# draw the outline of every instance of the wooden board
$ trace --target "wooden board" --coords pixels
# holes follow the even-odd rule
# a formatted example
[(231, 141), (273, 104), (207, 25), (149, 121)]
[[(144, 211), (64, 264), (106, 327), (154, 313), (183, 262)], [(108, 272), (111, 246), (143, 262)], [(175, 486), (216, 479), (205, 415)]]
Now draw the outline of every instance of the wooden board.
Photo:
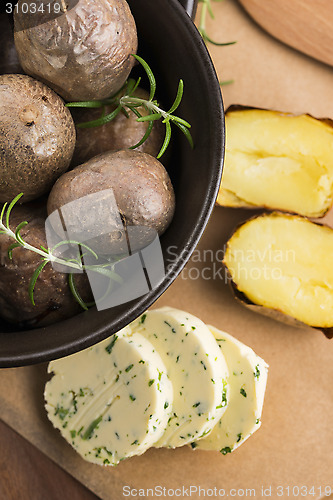
[[(233, 228), (251, 213), (216, 207), (199, 248), (182, 274), (156, 305), (168, 305), (182, 308), (227, 331), (254, 348), (270, 365), (262, 428), (238, 450), (226, 456), (214, 452), (194, 451), (186, 447), (176, 450), (150, 450), (145, 455), (125, 461), (113, 469), (106, 469), (84, 462), (52, 427), (46, 416), (43, 406), (43, 388), (47, 377), (45, 365), (0, 371), (0, 417), (32, 443), (104, 500), (118, 500), (122, 498), (124, 484), (136, 488), (153, 488), (158, 485), (168, 488), (193, 485), (209, 488), (224, 488), (228, 494), (230, 488), (256, 488), (256, 498), (262, 498), (261, 487), (272, 488), (271, 499), (278, 499), (277, 487), (308, 486), (309, 490), (302, 498), (325, 499), (325, 486), (332, 486), (333, 440), (332, 416), (333, 412), (332, 382), (333, 378), (333, 340), (329, 341), (319, 332), (293, 328), (263, 317), (245, 309), (235, 302), (220, 270), (221, 251)], [(223, 80), (234, 79), (234, 83), (223, 87), (224, 105), (239, 104), (277, 109), (292, 112), (309, 112), (316, 116), (333, 116), (333, 68), (294, 50), (270, 36), (253, 22), (237, 0), (225, 0), (213, 3), (215, 20), (208, 19), (207, 30), (211, 37), (220, 41), (238, 40), (236, 44), (229, 47), (210, 47), (219, 78)], [(205, 497), (196, 493), (191, 498), (198, 500)], [(283, 498), (292, 498), (285, 489)], [(314, 496), (309, 492), (314, 485)]]
[(333, 65), (333, 4), (332, 0), (238, 0), (258, 24), (275, 37), (293, 47), (319, 60), (328, 64)]

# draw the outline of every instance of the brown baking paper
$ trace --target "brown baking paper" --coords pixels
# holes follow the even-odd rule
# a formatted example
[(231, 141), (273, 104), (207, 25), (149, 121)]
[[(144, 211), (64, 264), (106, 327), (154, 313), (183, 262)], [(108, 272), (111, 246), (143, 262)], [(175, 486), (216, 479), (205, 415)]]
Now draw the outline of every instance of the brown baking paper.
[[(187, 447), (175, 450), (152, 449), (142, 456), (130, 459), (113, 468), (104, 468), (84, 462), (49, 423), (43, 407), (43, 390), (46, 379), (46, 365), (0, 370), (0, 416), (3, 420), (103, 499), (118, 500), (126, 497), (124, 487), (146, 490), (145, 497), (157, 498), (160, 490), (162, 498), (186, 498), (221, 498), (226, 495), (236, 498), (294, 498), (292, 487), (300, 488), (299, 497), (312, 499), (325, 498), (325, 486), (333, 486), (333, 428), (332, 424), (333, 406), (333, 341), (328, 341), (321, 332), (287, 326), (246, 309), (234, 300), (228, 286), (226, 276), (221, 264), (223, 248), (234, 227), (249, 216), (249, 211), (216, 207), (200, 245), (182, 274), (154, 306), (170, 305), (195, 314), (206, 322), (230, 333), (253, 348), (270, 366), (261, 428), (235, 452), (224, 456), (217, 452), (194, 451)], [(253, 23), (235, 1), (213, 2), (216, 19), (208, 25), (209, 36), (222, 41), (238, 40), (236, 46), (211, 48), (220, 79), (235, 78), (235, 83), (224, 88), (225, 105), (234, 103), (333, 117), (333, 69), (304, 56), (272, 39)], [(165, 492), (161, 489), (146, 491), (157, 487), (166, 488)]]

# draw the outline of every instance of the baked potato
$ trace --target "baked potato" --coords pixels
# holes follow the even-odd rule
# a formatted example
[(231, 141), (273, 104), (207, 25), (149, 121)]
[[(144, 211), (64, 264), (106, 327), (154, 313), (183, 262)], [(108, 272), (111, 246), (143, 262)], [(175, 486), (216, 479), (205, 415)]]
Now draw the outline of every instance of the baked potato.
[[(131, 150), (102, 153), (60, 177), (55, 184), (51, 191), (48, 199), (47, 208), (49, 216), (60, 208), (66, 221), (67, 230), (72, 239), (84, 234), (84, 239), (92, 244), (91, 240), (100, 235), (105, 236), (96, 242), (95, 250), (103, 253), (122, 253), (128, 251), (126, 229), (133, 226), (139, 227), (136, 237), (138, 247), (144, 246), (150, 240), (152, 233), (161, 235), (168, 227), (173, 217), (175, 206), (175, 198), (171, 181), (166, 170), (159, 161), (148, 154)], [(63, 212), (66, 206), (66, 218)], [(58, 227), (53, 227), (56, 232)], [(94, 197), (95, 192), (98, 196)]]
[(24, 193), (23, 202), (34, 199), (49, 191), (57, 178), (69, 168), (75, 145), (75, 127), (70, 112), (64, 105), (62, 99), (44, 84), (26, 75), (0, 75), (0, 165), (1, 169), (0, 186), (0, 202), (11, 201), (20, 191)]
[(319, 120), (307, 115), (294, 116), (286, 113), (257, 109), (232, 108), (226, 114), (226, 153), (222, 181), (217, 201), (221, 206), (254, 208), (261, 207), (295, 213), (311, 217), (321, 217), (331, 207), (333, 199), (333, 133), (332, 122), (328, 120)]
[(326, 331), (333, 328), (333, 269), (332, 265), (333, 245), (333, 229), (327, 226), (312, 222), (305, 218), (293, 215), (274, 212), (270, 214), (264, 214), (249, 220), (239, 227), (228, 241), (223, 262), (229, 272), (236, 295), (242, 302), (260, 312), (272, 315), (278, 319), (292, 318), (307, 325)]
[[(75, 301), (68, 284), (68, 274), (58, 272), (54, 270), (50, 263), (46, 265), (37, 279), (34, 291), (34, 306), (29, 298), (29, 284), (34, 272), (42, 261), (39, 255), (22, 247), (14, 248), (11, 260), (8, 255), (8, 249), (14, 242), (13, 238), (0, 233), (0, 316), (10, 323), (16, 324), (23, 328), (34, 328), (48, 325), (63, 320), (76, 314), (82, 310), (79, 304)], [(38, 248), (42, 245), (47, 246), (45, 234), (45, 209), (37, 207), (32, 207), (28, 205), (18, 206), (13, 209), (10, 219), (10, 226), (13, 231), (22, 221), (27, 221), (28, 225), (21, 230), (21, 237), (28, 243)], [(86, 274), (75, 274), (75, 284), (82, 297), (89, 302), (91, 298), (91, 292)]]
[[(137, 144), (143, 137), (148, 127), (148, 122), (138, 122), (137, 117), (133, 112), (128, 109), (128, 118), (124, 113), (120, 113), (110, 122), (104, 125), (92, 128), (76, 128), (77, 139), (72, 162), (73, 167), (79, 165), (104, 152), (127, 149)], [(144, 152), (156, 157), (160, 151), (164, 138), (164, 133), (162, 121), (155, 121), (151, 132), (147, 140), (135, 150)], [(86, 122), (98, 119), (101, 115), (101, 108), (71, 108), (73, 118), (76, 125)], [(136, 97), (147, 100), (149, 99), (149, 94), (143, 89), (139, 88), (132, 94)], [(115, 108), (108, 105), (105, 109), (105, 114), (111, 113)], [(140, 108), (140, 113), (144, 116), (148, 115), (148, 111), (144, 108)]]
[[(123, 86), (134, 64), (134, 59), (131, 55), (137, 51), (137, 35), (135, 22), (126, 0), (82, 0), (66, 3), (70, 6), (62, 15), (56, 16), (45, 8), (43, 13), (38, 14), (38, 7), (44, 0), (20, 0), (14, 15), (15, 43), (21, 64), (26, 73), (43, 81), (66, 100), (73, 101), (95, 100), (106, 98), (114, 94)], [(24, 3), (37, 3), (37, 14), (27, 14), (20, 7)]]

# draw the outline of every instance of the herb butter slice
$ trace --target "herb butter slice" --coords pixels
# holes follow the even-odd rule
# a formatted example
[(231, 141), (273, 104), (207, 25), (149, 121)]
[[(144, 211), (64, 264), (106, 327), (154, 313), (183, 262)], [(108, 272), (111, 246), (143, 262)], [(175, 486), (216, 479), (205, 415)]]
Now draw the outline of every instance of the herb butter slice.
[(209, 435), (197, 441), (193, 447), (199, 449), (220, 451), (224, 455), (233, 451), (238, 447), (260, 427), (262, 410), (266, 386), (268, 365), (250, 348), (223, 331), (219, 330), (212, 326), (208, 326), (226, 360), (229, 372), (230, 395), (226, 411)]
[(199, 319), (188, 313), (168, 307), (148, 311), (129, 326), (133, 332), (138, 332), (152, 344), (160, 355), (167, 369), (167, 375), (173, 386), (173, 409), (164, 435), (155, 443), (154, 447), (168, 447), (173, 448), (187, 444), (209, 433), (215, 424), (222, 416), (227, 408), (228, 396), (228, 371), (225, 359), (212, 334), (204, 323)]
[(102, 465), (115, 465), (120, 461), (130, 456), (142, 454), (162, 436), (172, 411), (173, 393), (171, 384), (166, 374), (166, 368), (161, 358), (149, 341), (141, 335), (125, 328), (116, 335), (90, 348), (65, 358), (51, 362), (47, 370), (54, 373), (52, 379), (46, 384), (45, 391), (46, 409), (50, 420), (63, 436), (85, 460)]

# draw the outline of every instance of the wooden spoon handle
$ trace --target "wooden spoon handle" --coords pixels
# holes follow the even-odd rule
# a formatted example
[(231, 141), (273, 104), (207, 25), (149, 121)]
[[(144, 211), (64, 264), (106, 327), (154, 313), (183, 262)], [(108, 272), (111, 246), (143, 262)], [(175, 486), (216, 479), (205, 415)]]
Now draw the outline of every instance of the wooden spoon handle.
[(333, 0), (239, 0), (242, 5), (256, 22), (272, 35), (285, 43), (302, 52), (330, 65), (333, 65)]

